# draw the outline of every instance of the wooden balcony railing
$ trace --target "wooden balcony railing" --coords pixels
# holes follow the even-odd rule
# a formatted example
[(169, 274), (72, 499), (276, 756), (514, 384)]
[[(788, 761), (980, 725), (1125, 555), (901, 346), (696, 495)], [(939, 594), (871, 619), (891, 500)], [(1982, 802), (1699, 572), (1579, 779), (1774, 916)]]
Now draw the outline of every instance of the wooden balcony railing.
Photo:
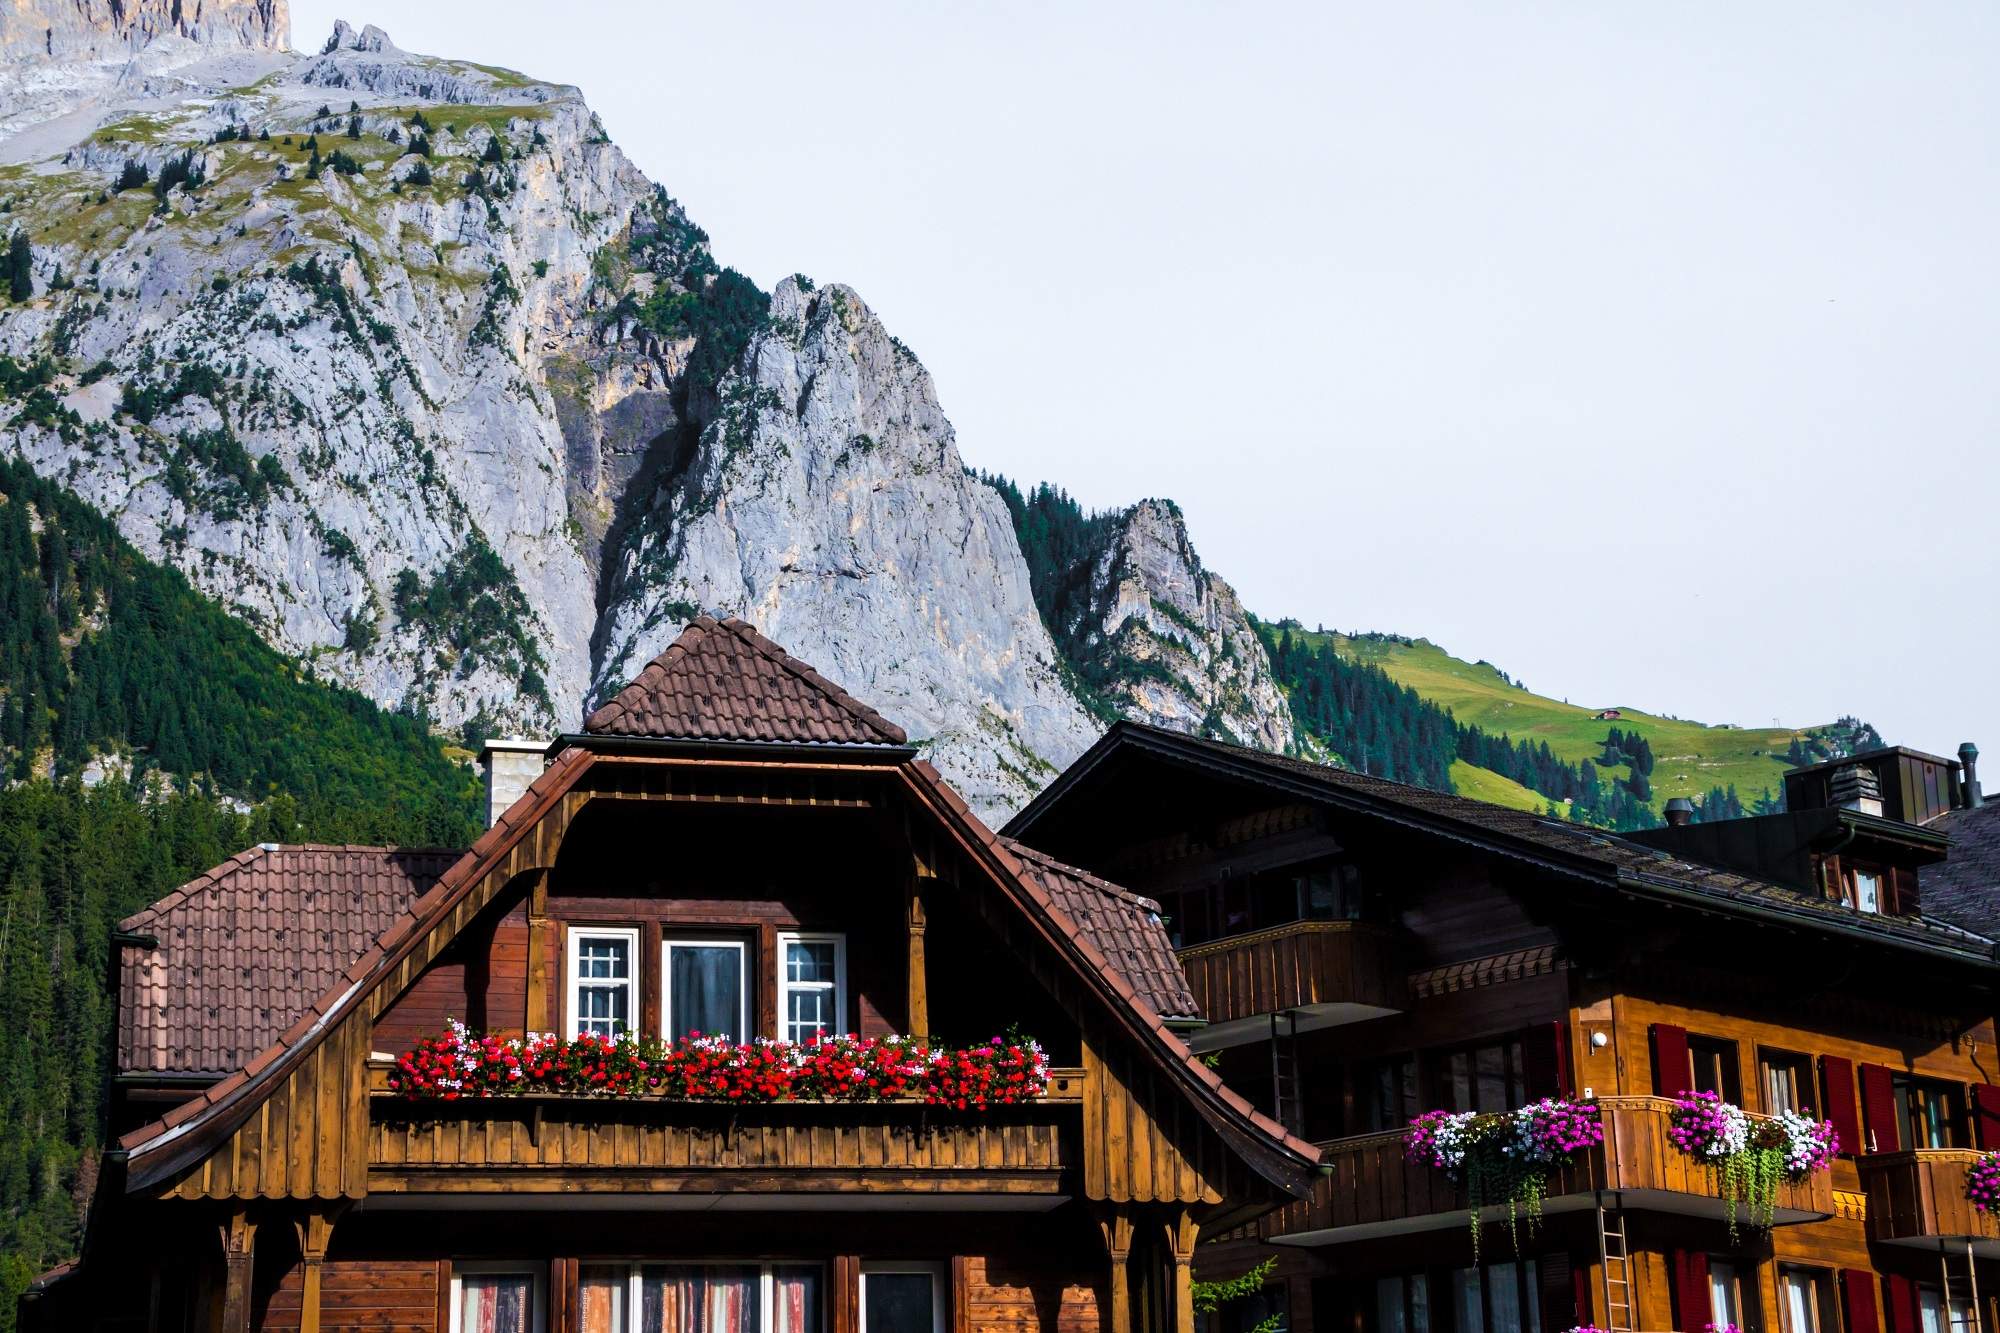
[(1935, 1149), (1864, 1155), (1856, 1159), (1866, 1200), (1866, 1223), (1870, 1241), (1917, 1244), (1949, 1239), (2000, 1244), (2000, 1223), (1991, 1215), (1975, 1210), (1966, 1195), (1966, 1170), (1982, 1154), (1970, 1149)]
[[(1405, 1160), (1405, 1137), (1401, 1131), (1340, 1139), (1323, 1145), (1323, 1173), (1309, 1197), (1267, 1217), (1260, 1226), (1263, 1237), (1336, 1241), (1465, 1224), (1466, 1193), (1439, 1170)], [(1597, 1100), (1605, 1125), (1605, 1144), (1554, 1170), (1548, 1184), (1545, 1212), (1558, 1213), (1590, 1206), (1599, 1190), (1615, 1196), (1623, 1208), (1711, 1217), (1721, 1224), (1725, 1209), (1712, 1171), (1675, 1148), (1666, 1135), (1672, 1099), (1621, 1095)], [(1835, 1214), (1830, 1173), (1822, 1172), (1796, 1184), (1780, 1184), (1774, 1219), (1781, 1224), (1823, 1219)]]
[(1211, 1024), (1226, 1023), (1259, 1015), (1346, 1003), (1390, 1011), (1406, 1008), (1406, 976), (1397, 935), (1388, 927), (1349, 921), (1298, 921), (1192, 946), (1178, 951), (1194, 997)]

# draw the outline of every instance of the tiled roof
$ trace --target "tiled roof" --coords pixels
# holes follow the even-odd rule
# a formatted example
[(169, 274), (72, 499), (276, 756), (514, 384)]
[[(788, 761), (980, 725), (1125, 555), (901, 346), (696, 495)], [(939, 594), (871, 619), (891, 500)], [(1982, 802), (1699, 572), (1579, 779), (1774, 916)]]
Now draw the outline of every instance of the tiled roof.
[(1479, 844), (1500, 854), (1549, 859), (1589, 873), (1745, 909), (1775, 912), (1801, 923), (1858, 930), (1878, 937), (1992, 958), (1992, 940), (1955, 922), (1930, 917), (1901, 918), (1867, 914), (1796, 889), (1679, 858), (1601, 830), (1303, 760), (1126, 721), (1116, 724), (1099, 743), (1009, 824), (1009, 832), (1024, 832), (1059, 798), (1064, 787), (1099, 758), (1128, 743), (1215, 762), (1238, 773), (1262, 773), (1297, 790), (1303, 787), (1365, 806), (1374, 813)]
[(1163, 1018), (1197, 1018), (1202, 1017), (1160, 918), (1160, 904), (1078, 869), (1064, 864), (1014, 840), (1002, 838), (1001, 843), (1018, 858), (1033, 879)]
[(122, 1072), (217, 1075), (238, 1070), (295, 1022), (461, 855), (455, 851), (398, 850), (373, 847), (308, 845), (252, 848), (191, 881), (120, 925), (122, 931), (158, 938), (158, 946), (122, 945), (117, 1063)]
[(1927, 827), (1947, 833), (1952, 838), (1946, 861), (1920, 869), (1919, 895), (1924, 913), (1981, 934), (2000, 938), (2000, 799), (1991, 799), (1972, 809), (1952, 809), (1933, 820)]
[(722, 620), (698, 616), (669, 647), (611, 700), (593, 712), (585, 722), (586, 733), (606, 736), (788, 743), (902, 745), (906, 733), (738, 618)]

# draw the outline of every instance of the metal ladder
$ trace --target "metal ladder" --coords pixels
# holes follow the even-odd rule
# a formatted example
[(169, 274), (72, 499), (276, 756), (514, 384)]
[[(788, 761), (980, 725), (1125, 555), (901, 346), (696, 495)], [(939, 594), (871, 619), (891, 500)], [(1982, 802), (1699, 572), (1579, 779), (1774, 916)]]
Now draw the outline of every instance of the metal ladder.
[[(1967, 1238), (1963, 1253), (1957, 1253), (1945, 1242), (1941, 1240), (1939, 1249), (1941, 1279), (1948, 1333), (1982, 1333), (1983, 1322), (1971, 1240)], [(1971, 1312), (1969, 1320), (1960, 1316), (1960, 1309)]]
[(1599, 1191), (1595, 1196), (1601, 1282), (1608, 1333), (1628, 1333), (1636, 1328), (1631, 1262), (1620, 1197), (1614, 1197), (1613, 1206), (1607, 1209), (1603, 1192)]
[[(1296, 1019), (1290, 1012), (1270, 1014), (1271, 1065), (1273, 1097), (1273, 1118), (1294, 1134), (1302, 1132), (1303, 1110), (1300, 1096), (1296, 1039)], [(1279, 1028), (1283, 1019), (1284, 1029)]]

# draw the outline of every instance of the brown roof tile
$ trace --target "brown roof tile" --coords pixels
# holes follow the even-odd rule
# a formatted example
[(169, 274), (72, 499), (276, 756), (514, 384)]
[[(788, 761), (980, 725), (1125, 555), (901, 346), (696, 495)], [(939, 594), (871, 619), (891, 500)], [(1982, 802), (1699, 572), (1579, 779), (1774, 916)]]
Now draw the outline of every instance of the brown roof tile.
[(314, 845), (252, 848), (188, 883), (120, 925), (122, 930), (159, 939), (158, 948), (122, 945), (118, 1053), (120, 1072), (225, 1074), (251, 1064), (301, 1017), (461, 854), (456, 852)]
[(737, 618), (718, 621), (703, 614), (623, 689), (584, 722), (587, 733), (608, 736), (819, 744), (904, 744), (907, 733)]
[(1023, 868), (1075, 924), (1078, 929), (1130, 982), (1134, 991), (1164, 1018), (1197, 1018), (1202, 1016), (1162, 923), (1158, 903), (1074, 867), (1068, 866), (1009, 838), (1001, 838), (997, 840), (1021, 862)]

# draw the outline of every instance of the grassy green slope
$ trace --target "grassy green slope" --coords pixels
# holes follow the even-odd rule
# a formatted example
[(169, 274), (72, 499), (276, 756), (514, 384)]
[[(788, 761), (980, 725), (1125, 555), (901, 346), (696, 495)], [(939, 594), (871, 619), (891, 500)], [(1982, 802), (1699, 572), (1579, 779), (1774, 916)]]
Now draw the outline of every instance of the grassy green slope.
[[(1519, 689), (1491, 664), (1465, 662), (1426, 640), (1404, 641), (1384, 636), (1317, 635), (1305, 630), (1307, 639), (1332, 638), (1337, 653), (1354, 660), (1372, 663), (1425, 698), (1449, 709), (1460, 722), (1477, 725), (1490, 733), (1546, 742), (1557, 757), (1571, 762), (1599, 756), (1606, 733), (1612, 726), (1647, 737), (1657, 761), (1652, 777), (1655, 807), (1671, 796), (1699, 797), (1713, 787), (1734, 785), (1746, 803), (1767, 788), (1776, 794), (1787, 766), (1785, 754), (1793, 738), (1806, 736), (1805, 729), (1750, 729), (1677, 720), (1621, 706), (1616, 721), (1596, 718), (1597, 708), (1573, 705)], [(1460, 771), (1484, 775), (1481, 787), (1504, 784), (1542, 807), (1546, 802), (1502, 778), (1462, 763), (1454, 765), (1453, 780), (1463, 793), (1515, 806), (1520, 801), (1466, 787)]]
[(1459, 795), (1514, 809), (1538, 813), (1544, 812), (1550, 803), (1547, 798), (1504, 776), (1462, 760), (1455, 760), (1451, 765), (1450, 774), (1455, 791)]

